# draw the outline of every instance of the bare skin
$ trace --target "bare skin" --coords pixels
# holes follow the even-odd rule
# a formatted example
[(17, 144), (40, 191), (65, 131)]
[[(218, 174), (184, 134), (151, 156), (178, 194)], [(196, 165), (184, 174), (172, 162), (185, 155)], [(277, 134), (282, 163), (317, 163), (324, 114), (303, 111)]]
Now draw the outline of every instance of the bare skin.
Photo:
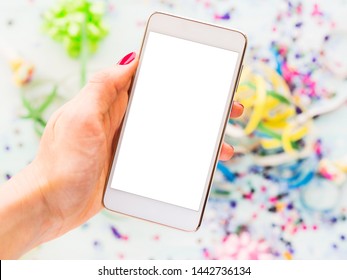
[[(0, 187), (0, 259), (16, 259), (29, 250), (49, 240), (56, 238), (82, 224), (96, 214), (102, 209), (102, 195), (111, 161), (111, 156), (116, 144), (117, 134), (127, 106), (129, 86), (138, 64), (138, 57), (127, 65), (117, 65), (96, 74), (76, 96), (52, 115), (43, 134), (37, 155), (34, 161)], [(229, 160), (233, 154), (233, 147), (223, 143), (220, 160)], [(231, 114), (232, 119), (238, 117), (243, 113), (243, 106), (235, 101)]]

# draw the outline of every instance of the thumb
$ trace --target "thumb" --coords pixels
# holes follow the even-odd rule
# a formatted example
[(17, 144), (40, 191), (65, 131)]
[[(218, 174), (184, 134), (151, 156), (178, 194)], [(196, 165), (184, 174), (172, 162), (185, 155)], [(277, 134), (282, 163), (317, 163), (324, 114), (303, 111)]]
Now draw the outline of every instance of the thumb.
[(116, 98), (118, 93), (124, 90), (128, 90), (131, 80), (135, 73), (138, 63), (138, 58), (135, 52), (132, 52), (120, 60), (116, 66), (110, 67), (98, 72), (92, 76), (84, 88), (82, 89), (81, 94), (90, 96), (97, 104), (109, 106), (113, 103)]

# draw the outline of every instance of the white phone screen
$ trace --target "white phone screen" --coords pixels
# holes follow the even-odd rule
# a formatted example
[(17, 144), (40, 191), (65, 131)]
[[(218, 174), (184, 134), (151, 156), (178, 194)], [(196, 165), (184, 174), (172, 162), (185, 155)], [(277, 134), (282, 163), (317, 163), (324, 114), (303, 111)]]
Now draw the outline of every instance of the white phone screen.
[(119, 152), (115, 164), (111, 187), (115, 189), (175, 205), (198, 211), (204, 190), (208, 182), (208, 175), (218, 140), (218, 136), (231, 87), (231, 83), (239, 53), (153, 32), (149, 32), (139, 72), (127, 118)]

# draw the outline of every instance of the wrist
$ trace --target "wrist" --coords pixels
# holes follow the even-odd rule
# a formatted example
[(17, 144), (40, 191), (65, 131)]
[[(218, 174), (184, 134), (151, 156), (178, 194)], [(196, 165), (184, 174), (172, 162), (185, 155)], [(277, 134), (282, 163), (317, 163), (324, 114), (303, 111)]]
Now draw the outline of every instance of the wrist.
[[(60, 235), (59, 233), (62, 226), (62, 222), (59, 216), (54, 213), (51, 208), (50, 204), (47, 200), (45, 193), (47, 189), (54, 189), (53, 181), (48, 179), (45, 175), (46, 173), (41, 166), (39, 161), (35, 159), (32, 163), (27, 166), (22, 175), (22, 179), (28, 182), (22, 184), (27, 190), (28, 195), (26, 196), (27, 200), (25, 204), (28, 207), (35, 207), (37, 208), (33, 215), (39, 215), (38, 230), (38, 243), (37, 245), (55, 238)], [(21, 188), (19, 183), (15, 187)]]
[(59, 225), (51, 215), (47, 204), (41, 191), (45, 183), (44, 179), (40, 177), (38, 166), (33, 162), (19, 173), (4, 184), (0, 189), (0, 219), (1, 223), (0, 232), (0, 254), (1, 258), (16, 258), (31, 249), (55, 237), (59, 231)]

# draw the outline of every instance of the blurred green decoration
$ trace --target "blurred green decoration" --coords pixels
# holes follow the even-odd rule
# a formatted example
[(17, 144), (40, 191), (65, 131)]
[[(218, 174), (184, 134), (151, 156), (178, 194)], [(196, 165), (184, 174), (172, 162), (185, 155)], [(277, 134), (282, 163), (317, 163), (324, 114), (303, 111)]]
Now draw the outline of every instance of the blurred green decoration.
[(27, 115), (23, 116), (24, 119), (29, 119), (33, 121), (35, 132), (40, 136), (42, 135), (45, 127), (47, 123), (46, 122), (44, 115), (45, 112), (54, 101), (56, 99), (57, 95), (57, 86), (55, 85), (54, 84), (53, 88), (40, 104), (34, 104), (34, 102), (30, 101), (26, 98), (26, 96), (22, 90), (21, 97), (22, 103), (27, 112)]
[(52, 81), (48, 80), (38, 79), (37, 78), (33, 79), (35, 71), (35, 67), (34, 64), (21, 57), (14, 51), (12, 51), (12, 55), (7, 57), (11, 69), (13, 74), (13, 82), (18, 87), (21, 100), (26, 113), (22, 118), (31, 120), (33, 122), (35, 131), (39, 137), (41, 136), (46, 125), (46, 121), (51, 105), (56, 102), (58, 97), (57, 86), (56, 84), (52, 85)]
[(108, 33), (108, 28), (103, 19), (105, 12), (104, 2), (87, 0), (60, 0), (57, 4), (44, 14), (44, 30), (51, 38), (60, 43), (62, 43), (69, 56), (73, 58), (79, 58), (81, 65), (81, 74), (80, 78), (81, 86), (85, 85), (86, 79), (86, 69), (88, 58), (91, 54), (95, 53), (98, 48), (100, 42)]

